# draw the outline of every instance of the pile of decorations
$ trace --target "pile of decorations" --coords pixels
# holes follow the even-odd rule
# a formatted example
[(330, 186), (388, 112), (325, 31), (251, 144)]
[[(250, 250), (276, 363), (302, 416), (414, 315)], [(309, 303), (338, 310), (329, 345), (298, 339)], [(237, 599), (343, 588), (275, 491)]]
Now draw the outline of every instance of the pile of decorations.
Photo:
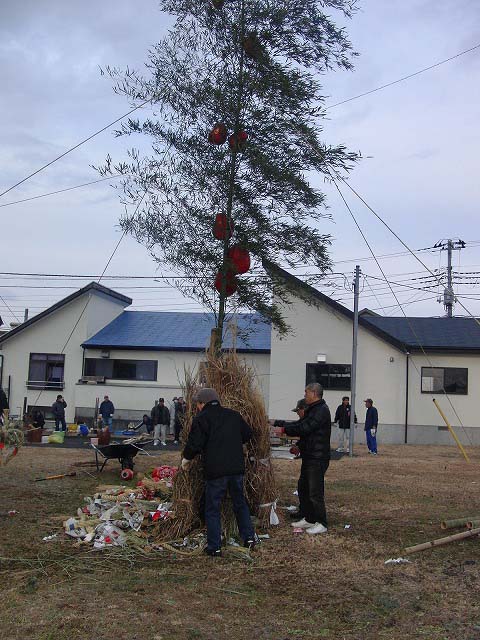
[(24, 443), (24, 434), (19, 423), (17, 422), (13, 422), (9, 419), (8, 412), (5, 412), (4, 419), (4, 424), (0, 424), (0, 466), (5, 466), (12, 458), (16, 456), (20, 448)]
[[(90, 545), (99, 550), (115, 546), (132, 546), (145, 548), (149, 546), (149, 531), (154, 523), (176, 517), (172, 509), (171, 498), (174, 478), (179, 468), (164, 465), (155, 468), (132, 487), (124, 486), (101, 486), (94, 496), (84, 497), (85, 505), (77, 510), (77, 515), (66, 520), (63, 524), (65, 534), (77, 541), (78, 545)], [(50, 535), (45, 540), (53, 539)]]

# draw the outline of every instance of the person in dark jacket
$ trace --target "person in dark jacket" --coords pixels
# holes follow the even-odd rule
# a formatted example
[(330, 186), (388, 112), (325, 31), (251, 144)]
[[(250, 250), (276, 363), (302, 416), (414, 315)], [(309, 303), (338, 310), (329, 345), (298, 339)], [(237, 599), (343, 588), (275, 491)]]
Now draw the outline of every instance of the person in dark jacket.
[(145, 433), (150, 434), (152, 433), (154, 428), (152, 419), (146, 414), (144, 414), (142, 418), (142, 422), (136, 427), (136, 430), (140, 433)]
[(297, 423), (286, 425), (285, 430), (287, 435), (300, 437), (299, 446), (302, 459), (302, 464), (299, 482), (299, 492), (300, 510), (304, 517), (300, 521), (291, 523), (295, 527), (305, 529), (310, 535), (314, 535), (327, 532), (327, 520), (324, 497), (324, 475), (328, 468), (330, 459), (331, 413), (323, 398), (323, 387), (317, 383), (311, 383), (305, 387), (305, 400), (308, 406), (305, 412), (304, 418)]
[(183, 397), (179, 397), (175, 405), (174, 430), (174, 444), (179, 444), (180, 436), (181, 431), (183, 427), (186, 405)]
[(378, 411), (373, 405), (373, 400), (369, 398), (365, 400), (366, 413), (365, 424), (364, 428), (366, 433), (366, 439), (369, 452), (374, 455), (377, 455), (377, 442), (376, 437), (378, 426)]
[[(342, 404), (337, 407), (334, 419), (334, 423), (337, 423), (340, 431), (338, 449), (335, 451), (340, 452), (344, 452), (348, 450), (348, 447), (345, 447), (345, 440), (349, 441), (349, 431), (346, 435), (347, 430), (350, 430), (351, 408), (348, 395), (342, 398)], [(355, 414), (354, 421), (357, 424), (357, 418)]]
[(59, 394), (56, 400), (52, 406), (52, 411), (55, 421), (55, 430), (57, 431), (61, 430), (59, 429), (60, 423), (62, 426), (62, 430), (66, 432), (65, 409), (67, 406), (67, 404), (63, 398), (63, 396)]
[(99, 412), (102, 418), (103, 427), (106, 428), (108, 427), (111, 432), (112, 429), (113, 419), (113, 415), (115, 412), (115, 408), (113, 404), (108, 395), (105, 395), (103, 400), (99, 408)]
[(38, 409), (34, 409), (32, 413), (32, 416), (33, 426), (38, 429), (44, 427), (45, 423), (45, 419), (43, 413)]
[(3, 423), (3, 415), (5, 410), (8, 410), (9, 406), (7, 398), (5, 393), (1, 387), (0, 388), (0, 423)]
[(162, 446), (166, 446), (166, 442), (167, 428), (170, 423), (170, 413), (164, 402), (164, 398), (159, 398), (158, 404), (157, 404), (152, 408), (151, 415), (154, 427), (154, 446), (159, 446), (161, 436), (161, 442)]
[(250, 440), (253, 432), (238, 412), (221, 406), (216, 390), (209, 388), (204, 388), (199, 390), (195, 399), (199, 413), (193, 420), (187, 442), (183, 452), (182, 469), (186, 470), (196, 455), (201, 454), (206, 482), (205, 501), (205, 518), (207, 530), (207, 545), (205, 552), (211, 556), (221, 556), (221, 502), (228, 488), (240, 535), (248, 548), (253, 547), (255, 538), (249, 510), (243, 491), (245, 467), (243, 445)]

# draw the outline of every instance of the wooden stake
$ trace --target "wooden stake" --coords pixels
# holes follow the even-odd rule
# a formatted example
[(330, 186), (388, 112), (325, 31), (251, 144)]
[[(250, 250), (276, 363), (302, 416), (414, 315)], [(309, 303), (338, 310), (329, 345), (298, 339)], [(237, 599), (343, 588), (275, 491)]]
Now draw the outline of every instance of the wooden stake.
[(452, 426), (451, 426), (442, 410), (438, 404), (435, 398), (432, 399), (436, 407), (443, 419), (449, 431), (463, 455), (465, 459), (469, 464), (470, 460), (464, 448), (460, 442)]
[(476, 536), (480, 534), (480, 528), (479, 528), (469, 530), (453, 535), (431, 541), (424, 543), (419, 544), (405, 549), (405, 553), (408, 554), (447, 544), (454, 541)]

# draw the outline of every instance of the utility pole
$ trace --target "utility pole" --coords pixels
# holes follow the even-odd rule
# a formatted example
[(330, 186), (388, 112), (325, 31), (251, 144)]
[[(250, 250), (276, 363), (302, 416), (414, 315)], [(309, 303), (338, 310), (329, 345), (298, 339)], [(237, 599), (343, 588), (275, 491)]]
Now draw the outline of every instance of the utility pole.
[(351, 408), (350, 423), (349, 446), (349, 456), (353, 458), (354, 431), (355, 425), (355, 412), (356, 390), (356, 379), (357, 357), (358, 333), (358, 319), (359, 297), (359, 285), (361, 269), (358, 265), (355, 268), (354, 291), (354, 312), (353, 333), (352, 354), (351, 377), (351, 397), (350, 402)]
[(453, 240), (449, 239), (445, 241), (440, 241), (435, 244), (435, 248), (440, 248), (441, 251), (446, 250), (447, 252), (447, 285), (444, 289), (443, 302), (447, 317), (451, 318), (453, 315), (453, 308), (455, 301), (455, 296), (453, 288), (452, 259), (452, 254), (453, 250), (460, 250), (465, 248), (466, 244), (463, 240), (457, 239)]

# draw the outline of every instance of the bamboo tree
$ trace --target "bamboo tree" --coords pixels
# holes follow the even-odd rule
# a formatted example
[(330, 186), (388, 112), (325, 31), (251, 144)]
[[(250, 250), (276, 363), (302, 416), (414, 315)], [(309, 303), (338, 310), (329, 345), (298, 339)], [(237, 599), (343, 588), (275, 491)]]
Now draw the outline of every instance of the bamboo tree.
[[(151, 153), (132, 148), (126, 161), (114, 162), (109, 156), (100, 171), (104, 176), (114, 172), (124, 174), (120, 195), (125, 203), (138, 201), (139, 195), (145, 193), (143, 204), (135, 213), (120, 220), (123, 228), (146, 246), (157, 263), (179, 276), (171, 279), (185, 296), (196, 299), (216, 314), (215, 347), (220, 350), (227, 313), (240, 309), (257, 311), (263, 320), (271, 322), (282, 334), (289, 330), (273, 292), (275, 284), (269, 274), (262, 269), (262, 260), (303, 268), (315, 267), (309, 283), (315, 284), (331, 266), (327, 252), (331, 237), (324, 231), (325, 195), (310, 183), (308, 173), (329, 176), (329, 170), (348, 171), (358, 158), (341, 145), (331, 147), (321, 142), (321, 121), (325, 114), (319, 76), (334, 68), (352, 69), (352, 49), (343, 29), (337, 27), (325, 10), (330, 9), (350, 18), (355, 8), (355, 0), (162, 0), (159, 8), (177, 18), (167, 35), (150, 50), (145, 73), (107, 68), (117, 91), (133, 102), (151, 100), (153, 116), (129, 121), (116, 134), (120, 136), (142, 135), (151, 139)], [(239, 278), (236, 295), (227, 297), (227, 276), (232, 267), (228, 255), (233, 242), (249, 250), (255, 270)], [(220, 121), (236, 136), (243, 127), (248, 133), (248, 141), (242, 150), (238, 144), (213, 146), (207, 143), (208, 132)], [(218, 211), (226, 215), (226, 232), (222, 243), (212, 237), (211, 228)], [(212, 285), (217, 272), (221, 272), (219, 296)], [(236, 237), (230, 238), (229, 228), (233, 220)]]

